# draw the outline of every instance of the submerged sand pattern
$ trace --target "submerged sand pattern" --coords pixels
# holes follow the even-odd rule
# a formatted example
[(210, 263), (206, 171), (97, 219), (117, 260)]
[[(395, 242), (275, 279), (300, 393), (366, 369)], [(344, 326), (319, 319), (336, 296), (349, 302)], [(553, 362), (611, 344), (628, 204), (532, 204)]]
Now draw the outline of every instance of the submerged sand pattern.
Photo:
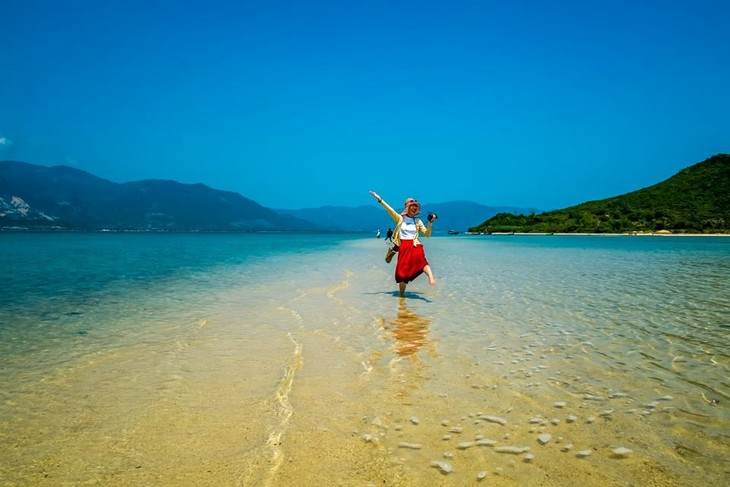
[[(678, 267), (669, 255), (571, 252), (569, 256), (543, 249), (482, 248), (469, 241), (430, 239), (428, 250), (440, 280), (436, 289), (416, 281), (405, 299), (398, 299), (390, 267), (382, 263), (378, 242), (354, 241), (338, 250), (271, 259), (257, 278), (239, 282), (235, 272), (223, 271), (194, 284), (175, 282), (162, 289), (100, 302), (62, 320), (109, 322), (109, 327), (57, 336), (15, 355), (8, 347), (1, 379), (0, 479), (4, 485), (386, 485), (390, 486), (451, 485), (705, 485), (726, 480), (730, 456), (727, 373), (730, 362), (722, 312), (728, 305), (727, 281), (701, 258), (683, 255)], [(650, 267), (665, 279), (642, 277)]]
[(276, 389), (272, 409), (272, 416), (275, 421), (263, 448), (254, 451), (249, 457), (248, 464), (249, 470), (243, 480), (243, 485), (258, 486), (268, 486), (273, 484), (273, 479), (284, 460), (284, 453), (281, 448), (282, 440), (294, 411), (289, 399), (296, 372), (302, 367), (302, 346), (289, 333), (289, 337), (294, 345), (294, 349), (291, 364), (286, 367), (280, 383)]

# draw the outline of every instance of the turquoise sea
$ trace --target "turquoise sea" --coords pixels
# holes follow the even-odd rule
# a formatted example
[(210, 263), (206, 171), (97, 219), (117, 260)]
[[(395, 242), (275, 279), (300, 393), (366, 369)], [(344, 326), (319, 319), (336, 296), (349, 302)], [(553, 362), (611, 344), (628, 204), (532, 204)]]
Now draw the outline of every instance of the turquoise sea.
[(409, 286), (406, 298), (398, 298), (383, 240), (359, 235), (273, 234), (9, 234), (0, 234), (0, 483), (6, 486), (421, 486), (425, 485), (658, 486), (724, 485), (730, 477), (730, 237), (586, 236), (441, 236), (423, 240), (439, 284), (431, 288), (423, 276)]

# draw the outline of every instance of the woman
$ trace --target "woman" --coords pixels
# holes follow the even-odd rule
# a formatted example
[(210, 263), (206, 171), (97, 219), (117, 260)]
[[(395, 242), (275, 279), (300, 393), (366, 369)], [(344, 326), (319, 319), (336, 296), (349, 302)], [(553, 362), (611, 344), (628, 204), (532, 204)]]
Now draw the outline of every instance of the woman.
[(427, 275), (430, 285), (435, 286), (436, 282), (431, 267), (426, 259), (423, 247), (419, 240), (419, 232), (427, 237), (431, 237), (433, 221), (437, 219), (436, 215), (429, 219), (427, 227), (417, 216), (420, 212), (420, 204), (414, 198), (408, 198), (405, 202), (405, 208), (400, 215), (382, 199), (377, 193), (370, 191), (371, 195), (383, 206), (396, 224), (393, 234), (393, 241), (398, 250), (398, 256), (395, 273), (395, 279), (399, 286), (400, 297), (404, 297), (407, 284), (423, 273)]

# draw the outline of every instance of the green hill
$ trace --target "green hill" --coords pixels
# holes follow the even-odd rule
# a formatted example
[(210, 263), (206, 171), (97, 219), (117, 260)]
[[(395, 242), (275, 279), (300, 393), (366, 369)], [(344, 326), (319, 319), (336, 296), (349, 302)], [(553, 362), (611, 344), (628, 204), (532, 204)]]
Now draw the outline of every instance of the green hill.
[(564, 209), (529, 215), (498, 214), (476, 227), (470, 228), (470, 232), (584, 233), (619, 233), (669, 231), (673, 233), (730, 233), (730, 154), (718, 154), (683, 170), (661, 183), (626, 194), (602, 200), (592, 201)]

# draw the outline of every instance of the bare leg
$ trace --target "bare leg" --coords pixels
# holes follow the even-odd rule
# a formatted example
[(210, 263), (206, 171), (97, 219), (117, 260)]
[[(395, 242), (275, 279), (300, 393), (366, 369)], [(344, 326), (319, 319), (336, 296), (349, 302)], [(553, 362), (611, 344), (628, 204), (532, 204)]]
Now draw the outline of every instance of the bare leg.
[(424, 267), (424, 272), (427, 276), (429, 281), (429, 284), (432, 286), (436, 285), (436, 279), (435, 279), (431, 268), (429, 264)]
[(404, 297), (407, 284), (403, 282), (400, 282), (399, 285), (399, 295), (400, 297)]

